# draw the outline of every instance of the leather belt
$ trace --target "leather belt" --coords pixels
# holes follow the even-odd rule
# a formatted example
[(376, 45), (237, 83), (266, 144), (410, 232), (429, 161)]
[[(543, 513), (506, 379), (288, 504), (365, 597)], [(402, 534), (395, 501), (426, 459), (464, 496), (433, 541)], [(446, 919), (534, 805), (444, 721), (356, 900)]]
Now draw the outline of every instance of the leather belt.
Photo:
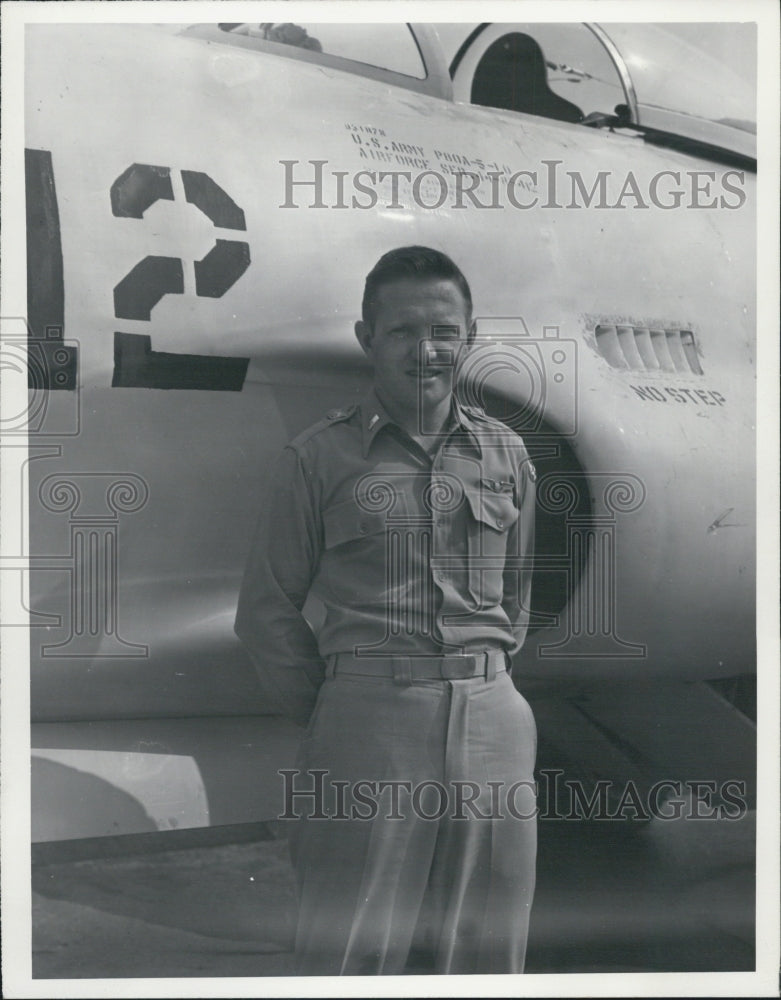
[(436, 655), (428, 656), (360, 656), (353, 653), (330, 654), (326, 659), (327, 667), (326, 676), (345, 674), (378, 677), (392, 677), (397, 683), (408, 684), (420, 679), (457, 680), (483, 676), (489, 681), (494, 679), (497, 672), (506, 670), (507, 658), (504, 650), (490, 650), (473, 654)]

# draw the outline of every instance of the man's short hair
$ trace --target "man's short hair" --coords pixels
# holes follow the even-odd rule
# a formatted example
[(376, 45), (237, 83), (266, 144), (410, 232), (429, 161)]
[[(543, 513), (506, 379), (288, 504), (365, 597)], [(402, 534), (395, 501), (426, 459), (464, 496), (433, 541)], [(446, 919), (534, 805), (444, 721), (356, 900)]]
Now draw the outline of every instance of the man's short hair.
[(422, 280), (450, 280), (458, 287), (464, 299), (467, 309), (467, 318), (471, 321), (472, 305), (471, 292), (467, 280), (456, 264), (445, 254), (437, 250), (422, 246), (408, 246), (392, 250), (383, 255), (371, 270), (366, 279), (362, 305), (362, 316), (364, 323), (371, 328), (373, 324), (378, 294), (383, 285), (406, 278), (416, 278)]

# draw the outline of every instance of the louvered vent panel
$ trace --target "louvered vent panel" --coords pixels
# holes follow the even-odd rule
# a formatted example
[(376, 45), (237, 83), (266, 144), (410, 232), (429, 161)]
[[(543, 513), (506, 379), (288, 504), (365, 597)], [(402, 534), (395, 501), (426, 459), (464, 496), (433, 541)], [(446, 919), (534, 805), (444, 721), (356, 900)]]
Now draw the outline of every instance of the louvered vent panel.
[(685, 329), (648, 327), (617, 324), (601, 324), (596, 326), (596, 343), (598, 351), (611, 367), (621, 370), (636, 371), (657, 371), (674, 373), (703, 375), (700, 364), (693, 332)]

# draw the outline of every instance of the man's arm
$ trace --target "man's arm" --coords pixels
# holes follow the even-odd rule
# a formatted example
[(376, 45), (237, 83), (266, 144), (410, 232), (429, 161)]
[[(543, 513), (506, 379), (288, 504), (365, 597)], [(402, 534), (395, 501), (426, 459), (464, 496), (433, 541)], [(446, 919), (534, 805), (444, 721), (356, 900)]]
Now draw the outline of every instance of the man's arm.
[(278, 460), (270, 477), (265, 500), (248, 560), (239, 598), (235, 630), (247, 648), (257, 672), (263, 693), (284, 715), (303, 725), (307, 723), (324, 677), (324, 664), (319, 655), (315, 638), (301, 612), (319, 559), (322, 531), (311, 483), (298, 452), (287, 446)]
[(529, 622), (533, 567), (536, 498), (536, 474), (531, 460), (526, 456), (520, 465), (516, 479), (518, 492), (516, 500), (519, 511), (519, 517), (510, 529), (507, 548), (507, 559), (503, 579), (503, 595), (502, 606), (513, 627), (516, 645), (511, 652), (517, 652), (524, 644)]

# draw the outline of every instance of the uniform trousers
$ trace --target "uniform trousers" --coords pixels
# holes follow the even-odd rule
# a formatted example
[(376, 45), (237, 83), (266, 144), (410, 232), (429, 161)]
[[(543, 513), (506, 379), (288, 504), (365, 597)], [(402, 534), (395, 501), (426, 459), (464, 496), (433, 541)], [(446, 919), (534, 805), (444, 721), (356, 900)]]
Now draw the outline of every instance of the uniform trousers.
[(534, 889), (537, 838), (533, 771), (536, 751), (536, 729), (531, 709), (504, 670), (494, 676), (453, 680), (417, 680), (401, 685), (392, 678), (336, 674), (325, 680), (300, 748), (292, 790), (297, 793), (318, 789), (318, 795), (294, 794), (287, 801), (297, 818), (290, 826), (290, 848), (297, 881), (299, 912), (296, 936), (297, 974), (305, 975), (436, 973), (522, 973)]

